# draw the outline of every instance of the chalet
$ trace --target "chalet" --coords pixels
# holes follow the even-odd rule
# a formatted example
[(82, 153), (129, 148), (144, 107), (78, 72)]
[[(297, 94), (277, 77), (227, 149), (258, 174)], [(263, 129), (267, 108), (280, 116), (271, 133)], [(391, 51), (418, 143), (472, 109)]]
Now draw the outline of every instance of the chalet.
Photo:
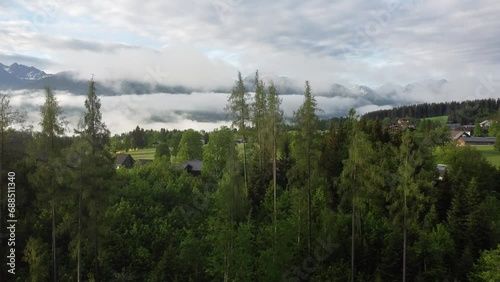
[(496, 141), (496, 137), (460, 137), (457, 141), (458, 146), (473, 145), (494, 145)]
[(118, 169), (121, 167), (131, 168), (134, 164), (134, 160), (130, 154), (117, 154), (115, 157), (115, 168)]
[(450, 139), (452, 140), (456, 140), (460, 138), (460, 137), (464, 137), (465, 138), (470, 137), (470, 133), (463, 130), (452, 130), (450, 133)]
[(201, 173), (203, 165), (202, 161), (194, 159), (194, 160), (187, 161), (181, 164), (181, 168), (194, 176), (199, 176)]

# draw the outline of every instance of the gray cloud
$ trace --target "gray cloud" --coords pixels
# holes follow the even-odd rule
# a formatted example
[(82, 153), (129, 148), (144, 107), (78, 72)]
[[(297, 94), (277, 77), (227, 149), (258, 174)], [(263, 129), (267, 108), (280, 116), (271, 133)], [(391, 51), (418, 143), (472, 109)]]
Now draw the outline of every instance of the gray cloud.
[[(289, 76), (300, 84), (307, 79), (316, 91), (328, 89), (332, 83), (368, 85), (375, 88), (387, 82), (405, 84), (428, 78), (446, 78), (451, 84), (439, 95), (422, 91), (418, 93), (396, 93), (399, 101), (462, 99), (478, 96), (476, 89), (480, 78), (490, 75), (497, 78), (500, 61), (500, 3), (485, 0), (471, 1), (451, 1), (392, 0), (376, 1), (363, 0), (343, 1), (263, 1), (223, 0), (145, 1), (123, 0), (118, 6), (95, 0), (88, 0), (84, 6), (79, 1), (37, 0), (29, 2), (18, 0), (13, 5), (0, 12), (2, 19), (0, 50), (0, 58), (31, 58), (34, 66), (38, 57), (42, 67), (51, 62), (50, 70), (76, 70), (85, 80), (93, 73), (101, 80), (126, 78), (212, 89), (221, 86), (231, 86), (238, 69), (246, 75), (256, 70)], [(341, 111), (340, 107), (349, 104), (365, 106), (361, 99), (337, 100), (338, 107), (329, 110)]]

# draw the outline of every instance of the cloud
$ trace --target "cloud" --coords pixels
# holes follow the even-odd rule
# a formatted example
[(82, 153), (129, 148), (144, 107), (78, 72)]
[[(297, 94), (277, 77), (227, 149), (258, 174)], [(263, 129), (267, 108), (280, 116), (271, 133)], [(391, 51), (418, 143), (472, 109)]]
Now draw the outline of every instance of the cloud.
[[(95, 0), (90, 0), (83, 4), (77, 1), (47, 0), (23, 1), (9, 1), (5, 10), (0, 12), (2, 16), (0, 34), (3, 39), (0, 43), (0, 58), (24, 58), (34, 64), (37, 57), (42, 65), (49, 65), (49, 70), (75, 70), (86, 80), (92, 73), (99, 79), (131, 78), (163, 83), (206, 88), (231, 86), (238, 70), (247, 75), (258, 69), (264, 73), (271, 72), (292, 78), (300, 84), (309, 79), (314, 90), (321, 91), (329, 88), (332, 83), (349, 84), (361, 84), (376, 87), (388, 82), (405, 84), (428, 78), (446, 79), (455, 85), (469, 83), (460, 87), (474, 94), (478, 79), (491, 74), (497, 78), (500, 61), (500, 3), (485, 0), (471, 1), (446, 1), (396, 0), (372, 1), (367, 0), (339, 1), (320, 0), (316, 1), (257, 1), (229, 0), (144, 1), (122, 0), (118, 6)], [(448, 93), (438, 96), (427, 93), (402, 98), (412, 101), (425, 97), (432, 101), (443, 98), (455, 99), (455, 89), (450, 89)]]

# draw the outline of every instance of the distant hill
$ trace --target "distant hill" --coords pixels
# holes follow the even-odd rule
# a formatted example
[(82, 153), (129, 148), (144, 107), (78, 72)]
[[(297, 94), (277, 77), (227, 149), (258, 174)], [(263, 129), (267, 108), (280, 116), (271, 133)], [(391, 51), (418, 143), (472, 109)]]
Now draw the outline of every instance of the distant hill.
[(447, 116), (447, 122), (465, 124), (472, 124), (478, 120), (481, 121), (497, 115), (500, 109), (500, 99), (484, 99), (482, 100), (478, 100), (458, 102), (428, 103), (400, 106), (385, 110), (380, 110), (367, 113), (362, 116), (363, 119), (377, 119), (382, 120), (386, 118), (392, 119), (401, 118), (426, 118)]

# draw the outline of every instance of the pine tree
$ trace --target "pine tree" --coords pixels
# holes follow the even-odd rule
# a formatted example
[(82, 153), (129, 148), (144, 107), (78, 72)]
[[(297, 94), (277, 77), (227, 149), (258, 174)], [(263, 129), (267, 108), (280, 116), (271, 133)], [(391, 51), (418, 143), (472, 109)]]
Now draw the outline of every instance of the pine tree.
[(232, 121), (232, 127), (237, 129), (239, 134), (241, 137), (243, 145), (243, 159), (244, 181), (246, 193), (248, 193), (248, 182), (247, 159), (247, 152), (246, 148), (247, 138), (247, 123), (249, 120), (249, 115), (250, 113), (248, 101), (249, 95), (244, 85), (242, 77), (240, 72), (238, 72), (238, 80), (232, 90), (230, 95), (228, 99), (228, 103), (226, 107), (226, 110)]
[(358, 129), (358, 125), (354, 117), (355, 111), (350, 111), (350, 121), (352, 128), (353, 135), (351, 138), (349, 150), (349, 158), (344, 161), (344, 168), (341, 175), (340, 182), (341, 203), (351, 202), (351, 281), (355, 281), (355, 257), (356, 227), (361, 225), (362, 217), (365, 212), (368, 201), (371, 196), (370, 193), (382, 184), (383, 180), (381, 174), (375, 161), (375, 152), (366, 134)]
[(57, 262), (56, 213), (56, 209), (61, 201), (61, 185), (60, 181), (61, 175), (58, 175), (59, 170), (57, 165), (61, 156), (61, 138), (65, 131), (66, 120), (62, 114), (62, 109), (59, 105), (57, 100), (50, 88), (46, 86), (45, 91), (45, 102), (40, 108), (41, 120), (40, 124), (41, 128), (41, 132), (35, 135), (32, 151), (32, 157), (36, 160), (40, 161), (38, 165), (35, 173), (32, 177), (33, 181), (40, 189), (49, 188), (45, 195), (42, 191), (39, 198), (40, 202), (48, 202), (50, 206), (52, 219), (52, 280), (56, 282), (58, 277), (57, 270)]
[(309, 252), (311, 250), (312, 228), (312, 193), (311, 180), (313, 171), (318, 159), (317, 140), (318, 118), (316, 114), (317, 110), (317, 103), (315, 99), (312, 95), (310, 86), (308, 81), (306, 81), (305, 88), (305, 92), (303, 104), (299, 108), (294, 114), (295, 126), (297, 129), (297, 133), (294, 148), (294, 153), (296, 161), (296, 171), (305, 178), (307, 194), (307, 211), (308, 233), (308, 238), (307, 243)]
[[(99, 220), (101, 213), (108, 203), (107, 200), (111, 181), (115, 172), (111, 155), (105, 150), (110, 138), (110, 133), (102, 119), (100, 99), (97, 97), (94, 78), (89, 81), (89, 88), (85, 102), (85, 110), (83, 121), (80, 125), (81, 129), (76, 131), (84, 141), (75, 151), (82, 157), (78, 163), (79, 167), (79, 176), (74, 177), (81, 180), (78, 186), (79, 192), (78, 191), (80, 207), (78, 214), (79, 223), (83, 221), (84, 213), (91, 219), (91, 226), (87, 228), (92, 228), (94, 249), (93, 260), (94, 267), (93, 272), (93, 277), (97, 282), (99, 278), (99, 231), (101, 227)], [(81, 246), (81, 233), (78, 236), (78, 246)]]
[(272, 148), (273, 176), (273, 193), (274, 213), (273, 217), (274, 223), (274, 239), (275, 247), (277, 244), (277, 178), (277, 146), (280, 134), (282, 130), (283, 116), (283, 112), (280, 107), (281, 103), (281, 99), (280, 99), (274, 83), (271, 83), (268, 89), (269, 92), (267, 101), (268, 109), (268, 117), (270, 132), (270, 140), (272, 144)]

